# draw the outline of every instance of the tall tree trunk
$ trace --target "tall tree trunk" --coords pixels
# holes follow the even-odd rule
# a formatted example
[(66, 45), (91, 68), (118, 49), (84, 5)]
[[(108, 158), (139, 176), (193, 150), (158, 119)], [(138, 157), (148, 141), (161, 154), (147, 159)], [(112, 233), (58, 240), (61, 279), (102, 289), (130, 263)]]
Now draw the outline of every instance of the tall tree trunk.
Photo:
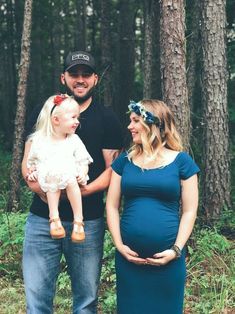
[(186, 62), (185, 39), (185, 19), (184, 0), (169, 0), (167, 1), (160, 1), (160, 44), (161, 54), (160, 58), (161, 66), (162, 90), (163, 98), (164, 100), (174, 113), (177, 127), (182, 136), (185, 149), (189, 149), (190, 127), (190, 112), (188, 104), (188, 100), (186, 80)]
[(144, 3), (144, 23), (145, 27), (144, 31), (145, 35), (144, 46), (144, 65), (143, 74), (144, 72), (143, 78), (144, 76), (143, 85), (143, 97), (146, 98), (151, 98), (152, 92), (152, 80), (153, 72), (152, 74), (153, 60), (153, 7), (155, 0), (145, 0)]
[(225, 29), (226, 19), (225, 10), (226, 0), (201, 0), (202, 9), (202, 21), (201, 25), (202, 29), (203, 74), (203, 91), (202, 89), (204, 104), (204, 144), (205, 168), (203, 190), (203, 206), (207, 214), (208, 219), (212, 219), (218, 217), (223, 206), (230, 206), (230, 176), (229, 165), (230, 163), (228, 141), (228, 121), (227, 98), (227, 82), (226, 51)]
[[(65, 51), (65, 54), (66, 56), (69, 52), (74, 50), (72, 46), (71, 48), (71, 40), (67, 33), (68, 33), (67, 28), (68, 30), (68, 26), (66, 22), (64, 22), (63, 25), (63, 34), (65, 34), (64, 37), (64, 45), (63, 47)], [(63, 4), (63, 11), (65, 16), (68, 17), (70, 14), (70, 10), (69, 3), (66, 1), (64, 1)]]
[[(30, 57), (30, 67), (28, 76), (27, 89), (27, 94), (26, 101), (27, 105), (26, 112), (26, 121), (28, 116), (29, 116), (36, 105), (43, 104), (47, 95), (49, 96), (46, 91), (47, 87), (52, 85), (51, 82), (52, 80), (48, 70), (51, 68), (49, 62), (45, 62), (46, 58), (52, 52), (48, 48), (47, 38), (49, 37), (49, 32), (45, 31), (46, 35), (46, 39), (43, 35), (42, 25), (42, 17), (44, 17), (44, 25), (46, 25), (45, 11), (50, 10), (48, 9), (49, 3), (46, 8), (40, 1), (40, 3), (35, 1), (33, 5), (33, 13), (32, 18), (34, 26), (32, 30), (32, 41), (30, 49), (31, 49), (32, 53)], [(46, 81), (45, 77), (50, 76), (50, 81)], [(39, 82), (43, 82), (43, 84), (39, 84)]]
[(51, 49), (52, 71), (52, 82), (54, 93), (59, 92), (60, 88), (60, 77), (61, 71), (60, 62), (61, 56), (60, 52), (61, 48), (61, 35), (62, 29), (60, 21), (61, 20), (60, 13), (62, 9), (61, 1), (57, 0), (57, 4), (56, 7), (52, 1), (51, 6), (51, 27), (50, 31), (51, 41)]
[(119, 115), (120, 119), (125, 126), (127, 119), (126, 113), (127, 111), (127, 107), (130, 100), (133, 96), (134, 69), (135, 57), (135, 44), (134, 40), (135, 36), (135, 0), (130, 1), (120, 0), (120, 16), (121, 16), (119, 28), (120, 43), (119, 48), (119, 61), (118, 59), (119, 67), (119, 90), (118, 97), (116, 97), (116, 109)]
[(76, 0), (77, 16), (77, 28), (75, 34), (75, 45), (76, 49), (81, 50), (86, 50), (86, 0)]
[(100, 23), (102, 23), (102, 21), (100, 21), (101, 11), (101, 5), (100, 1), (102, 0), (95, 0), (97, 1), (91, 0), (89, 5), (90, 5), (92, 10), (91, 21), (91, 31), (89, 41), (90, 46), (91, 50), (96, 57), (96, 61), (98, 60), (97, 56), (99, 56), (98, 52), (100, 47), (99, 46), (99, 40), (96, 40), (99, 38), (100, 32)]
[(1, 43), (0, 47), (1, 51), (1, 70), (0, 86), (2, 91), (1, 99), (3, 99), (1, 107), (0, 128), (6, 139), (5, 143), (7, 143), (9, 150), (12, 146), (11, 144), (13, 139), (12, 130), (14, 123), (14, 119), (16, 104), (16, 91), (17, 87), (16, 76), (16, 52), (17, 43), (16, 45), (15, 22), (15, 7), (11, 0), (6, 0), (6, 9), (5, 14), (2, 14), (1, 19), (2, 17), (1, 39)]
[(188, 9), (190, 17), (189, 16), (190, 21), (190, 25), (188, 25), (189, 31), (187, 43), (187, 76), (188, 96), (189, 104), (191, 111), (195, 112), (201, 106), (194, 108), (195, 100), (195, 96), (194, 98), (196, 86), (199, 85), (198, 82), (200, 78), (198, 67), (200, 70), (200, 65), (199, 60), (201, 48), (200, 41), (200, 22), (201, 18), (200, 13), (200, 3), (197, 1), (188, 1), (189, 3)]
[(153, 43), (153, 48), (152, 46), (153, 52), (153, 59), (154, 61), (152, 65), (152, 73), (153, 73), (152, 77), (151, 98), (158, 99), (162, 99), (161, 82), (160, 61), (160, 8), (159, 1), (155, 0), (153, 6), (153, 35), (152, 39)]
[(9, 198), (7, 206), (7, 211), (17, 210), (19, 203), (19, 191), (21, 174), (20, 169), (22, 155), (23, 145), (23, 138), (25, 115), (25, 103), (27, 82), (30, 60), (30, 43), (32, 12), (32, 6), (33, 0), (25, 0), (24, 21), (22, 37), (21, 52), (21, 60), (19, 70), (19, 81), (17, 91), (17, 108), (15, 122), (14, 140), (13, 151), (13, 155), (10, 176), (10, 189)]
[(112, 52), (110, 31), (111, 25), (110, 20), (111, 4), (110, 2), (105, 0), (101, 0), (101, 22), (102, 20), (101, 27), (101, 59), (103, 72), (101, 77), (100, 78), (100, 82), (102, 85), (103, 97), (104, 105), (107, 106), (112, 106), (113, 102), (113, 86), (112, 84), (113, 70), (111, 62), (112, 57), (111, 56), (111, 52)]

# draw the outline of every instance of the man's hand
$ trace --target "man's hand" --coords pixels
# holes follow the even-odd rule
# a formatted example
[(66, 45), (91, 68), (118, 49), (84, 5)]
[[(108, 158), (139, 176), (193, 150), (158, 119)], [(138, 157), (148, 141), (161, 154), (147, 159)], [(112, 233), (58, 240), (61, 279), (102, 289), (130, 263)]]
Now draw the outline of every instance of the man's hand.
[(36, 170), (34, 171), (28, 172), (26, 176), (26, 181), (35, 182), (36, 182), (38, 178), (38, 174)]
[(81, 194), (84, 198), (85, 197), (93, 193), (93, 192), (90, 188), (90, 184), (86, 185), (82, 185), (80, 186)]

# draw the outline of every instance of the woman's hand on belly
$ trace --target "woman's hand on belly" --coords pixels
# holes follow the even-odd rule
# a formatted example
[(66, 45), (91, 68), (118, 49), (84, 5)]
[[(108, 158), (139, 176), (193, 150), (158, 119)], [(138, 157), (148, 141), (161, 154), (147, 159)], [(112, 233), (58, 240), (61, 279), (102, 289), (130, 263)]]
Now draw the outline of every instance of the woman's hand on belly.
[(165, 265), (176, 258), (176, 256), (175, 252), (171, 249), (167, 249), (167, 250), (154, 254), (152, 258), (146, 258), (147, 264), (155, 266), (161, 266)]
[(130, 262), (140, 265), (145, 265), (147, 263), (146, 259), (142, 258), (139, 257), (137, 252), (136, 252), (132, 250), (126, 245), (122, 244), (121, 246), (117, 248), (120, 253)]

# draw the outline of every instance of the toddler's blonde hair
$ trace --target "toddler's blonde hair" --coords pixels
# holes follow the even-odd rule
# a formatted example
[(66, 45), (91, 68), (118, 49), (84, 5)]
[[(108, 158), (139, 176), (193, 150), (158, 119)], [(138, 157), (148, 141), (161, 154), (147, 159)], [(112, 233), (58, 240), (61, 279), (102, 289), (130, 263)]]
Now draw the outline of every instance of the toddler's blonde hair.
[(76, 108), (80, 108), (79, 107), (78, 103), (74, 100), (74, 98), (67, 95), (62, 95), (65, 97), (64, 98), (59, 105), (55, 105), (55, 98), (59, 95), (53, 95), (47, 99), (38, 117), (37, 121), (35, 125), (35, 131), (28, 137), (31, 138), (37, 136), (49, 137), (54, 134), (54, 131), (52, 122), (52, 118), (57, 115), (59, 116), (60, 115), (67, 112), (68, 109)]

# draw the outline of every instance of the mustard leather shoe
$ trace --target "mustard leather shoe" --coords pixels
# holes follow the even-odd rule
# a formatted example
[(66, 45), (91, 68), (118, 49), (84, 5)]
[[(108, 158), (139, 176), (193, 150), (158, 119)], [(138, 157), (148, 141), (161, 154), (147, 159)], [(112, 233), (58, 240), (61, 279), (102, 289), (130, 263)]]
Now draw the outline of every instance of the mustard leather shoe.
[(53, 218), (49, 220), (50, 224), (54, 222), (55, 228), (51, 228), (50, 226), (50, 233), (52, 238), (55, 239), (59, 239), (64, 238), (66, 234), (65, 231), (65, 230), (61, 224), (60, 218)]
[(84, 241), (85, 240), (84, 223), (80, 221), (74, 221), (73, 223), (74, 227), (73, 225), (73, 231), (71, 237), (72, 242), (79, 243)]

